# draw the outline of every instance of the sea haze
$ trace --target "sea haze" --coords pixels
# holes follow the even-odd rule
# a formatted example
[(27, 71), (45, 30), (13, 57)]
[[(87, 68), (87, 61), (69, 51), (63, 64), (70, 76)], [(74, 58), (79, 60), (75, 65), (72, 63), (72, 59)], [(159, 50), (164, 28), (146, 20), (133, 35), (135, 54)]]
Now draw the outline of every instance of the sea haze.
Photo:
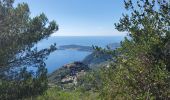
[[(90, 46), (94, 45), (96, 46), (105, 47), (109, 44), (114, 43), (120, 43), (124, 38), (125, 37), (117, 36), (67, 36), (57, 36), (53, 37), (49, 37), (49, 38), (44, 40), (37, 44), (38, 49), (46, 48), (50, 46), (52, 44), (56, 43), (57, 45), (57, 47), (68, 45), (73, 45), (86, 46)], [(92, 53), (91, 51), (82, 51), (74, 49), (67, 49), (61, 50), (59, 49), (49, 55), (48, 59), (45, 61), (47, 66), (48, 72), (49, 73), (50, 73), (62, 66), (69, 63), (76, 61), (81, 61), (88, 55)]]

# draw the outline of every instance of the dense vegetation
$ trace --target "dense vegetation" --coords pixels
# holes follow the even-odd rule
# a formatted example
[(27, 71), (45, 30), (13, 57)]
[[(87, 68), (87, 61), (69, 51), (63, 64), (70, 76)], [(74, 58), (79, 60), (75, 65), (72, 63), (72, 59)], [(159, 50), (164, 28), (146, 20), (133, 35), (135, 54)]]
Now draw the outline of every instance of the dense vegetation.
[[(107, 49), (103, 49), (95, 47), (100, 53), (95, 55), (100, 57), (101, 53), (108, 53), (110, 61), (106, 63), (110, 65), (106, 67), (98, 67), (99, 69), (87, 72), (86, 75), (79, 78), (77, 85), (70, 90), (64, 90), (54, 85), (47, 89), (47, 78), (44, 60), (50, 53), (56, 49), (54, 44), (50, 48), (39, 51), (33, 46), (39, 41), (45, 38), (58, 29), (54, 21), (48, 23), (48, 19), (42, 14), (34, 18), (29, 17), (30, 14), (28, 5), (24, 3), (18, 5), (15, 9), (12, 5), (14, 0), (0, 0), (0, 91), (0, 99), (16, 99), (29, 98), (38, 94), (42, 95), (33, 98), (40, 100), (94, 100), (98, 99), (111, 100), (115, 99), (116, 100), (138, 99), (143, 100), (166, 100), (170, 99), (170, 8), (168, 0), (124, 0), (125, 7), (128, 13), (129, 14), (124, 14), (119, 23), (115, 24), (117, 30), (123, 32), (128, 32), (128, 38), (121, 42), (121, 46), (115, 50)], [(36, 67), (37, 71), (36, 73), (28, 71), (26, 67)]]
[(169, 29), (170, 23), (170, 8), (168, 0), (139, 0), (135, 1), (131, 0), (125, 0), (125, 7), (129, 14), (123, 15), (123, 18), (121, 18), (119, 23), (115, 24), (117, 30), (122, 31), (128, 32), (130, 38), (126, 38), (121, 44), (121, 48), (117, 49), (114, 53), (116, 54), (114, 57), (116, 61), (112, 63), (111, 67), (105, 72), (103, 90), (101, 93), (102, 98), (109, 100), (114, 99), (142, 99), (149, 100), (153, 99), (166, 100), (170, 99), (170, 27)]
[[(43, 93), (43, 91), (45, 91), (47, 87), (47, 75), (46, 77), (47, 72), (44, 61), (48, 55), (56, 49), (54, 44), (50, 46), (52, 47), (46, 49), (38, 50), (35, 46), (36, 43), (41, 40), (45, 38), (49, 37), (49, 35), (56, 31), (58, 28), (55, 22), (56, 21), (53, 21), (49, 22), (47, 18), (43, 13), (33, 18), (30, 17), (30, 13), (28, 5), (25, 3), (18, 4), (16, 7), (13, 6), (14, 0), (0, 0), (0, 99), (3, 100), (8, 99), (12, 99), (14, 100), (32, 96)], [(35, 70), (34, 71), (30, 71), (30, 67)]]
[(99, 93), (98, 95), (98, 93), (96, 93), (89, 91), (82, 92), (82, 90), (80, 89), (70, 91), (66, 91), (62, 90), (61, 89), (57, 87), (55, 87), (48, 89), (44, 94), (44, 95), (36, 97), (36, 100), (97, 100), (98, 98)]

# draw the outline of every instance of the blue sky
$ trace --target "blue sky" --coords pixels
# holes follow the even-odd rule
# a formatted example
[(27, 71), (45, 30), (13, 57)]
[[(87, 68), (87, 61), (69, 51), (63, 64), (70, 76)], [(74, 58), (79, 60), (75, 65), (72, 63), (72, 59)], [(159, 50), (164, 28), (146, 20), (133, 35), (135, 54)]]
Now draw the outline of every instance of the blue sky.
[(59, 31), (53, 34), (55, 36), (116, 36), (125, 35), (125, 34), (118, 32), (114, 27), (114, 23), (118, 22), (123, 13), (125, 12), (124, 7), (123, 0), (16, 0), (16, 4), (19, 3), (24, 2), (28, 3), (31, 12), (31, 16), (35, 16), (43, 12), (46, 14), (50, 21), (51, 20), (56, 20), (56, 21), (59, 26)]

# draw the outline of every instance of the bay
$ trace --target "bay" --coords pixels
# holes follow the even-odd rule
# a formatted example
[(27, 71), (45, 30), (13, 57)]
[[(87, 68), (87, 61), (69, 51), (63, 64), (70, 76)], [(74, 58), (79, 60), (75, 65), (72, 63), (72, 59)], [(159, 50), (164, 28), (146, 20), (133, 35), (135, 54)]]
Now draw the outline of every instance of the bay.
[[(56, 43), (57, 47), (64, 45), (74, 45), (87, 46), (91, 46), (93, 45), (101, 47), (105, 47), (109, 44), (114, 43), (119, 43), (125, 38), (122, 36), (55, 36), (53, 37), (49, 37), (49, 38), (42, 41), (36, 45), (38, 49), (46, 48), (50, 46), (52, 44)], [(48, 68), (48, 73), (50, 73), (64, 65), (75, 61), (81, 61), (88, 55), (92, 53), (87, 51), (82, 51), (72, 50), (68, 49), (70, 50), (57, 50), (49, 55), (48, 59), (44, 62), (46, 62), (47, 70)]]

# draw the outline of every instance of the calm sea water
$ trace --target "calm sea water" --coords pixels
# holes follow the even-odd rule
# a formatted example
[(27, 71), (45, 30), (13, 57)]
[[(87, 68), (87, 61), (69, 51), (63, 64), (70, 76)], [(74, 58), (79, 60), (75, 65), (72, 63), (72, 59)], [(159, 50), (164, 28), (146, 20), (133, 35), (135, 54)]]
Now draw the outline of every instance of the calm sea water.
[[(112, 43), (119, 43), (122, 39), (123, 41), (124, 37), (119, 37), (109, 36), (99, 36), (101, 37), (96, 36), (88, 37), (89, 36), (84, 37), (78, 36), (67, 36), (69, 37), (63, 36), (58, 36), (54, 37), (49, 37), (48, 39), (41, 41), (38, 45), (37, 43), (37, 47), (41, 49), (44, 48), (49, 47), (51, 44), (56, 43), (58, 47), (59, 46), (64, 45), (69, 45), (73, 44), (77, 45), (88, 46), (96, 45), (97, 46), (104, 47), (109, 44)], [(48, 73), (50, 73), (57, 69), (65, 64), (67, 64), (75, 61), (79, 61), (83, 60), (86, 56), (90, 54), (91, 52), (80, 51), (72, 50), (56, 50), (55, 52), (51, 53), (46, 61), (47, 69), (48, 69)]]

